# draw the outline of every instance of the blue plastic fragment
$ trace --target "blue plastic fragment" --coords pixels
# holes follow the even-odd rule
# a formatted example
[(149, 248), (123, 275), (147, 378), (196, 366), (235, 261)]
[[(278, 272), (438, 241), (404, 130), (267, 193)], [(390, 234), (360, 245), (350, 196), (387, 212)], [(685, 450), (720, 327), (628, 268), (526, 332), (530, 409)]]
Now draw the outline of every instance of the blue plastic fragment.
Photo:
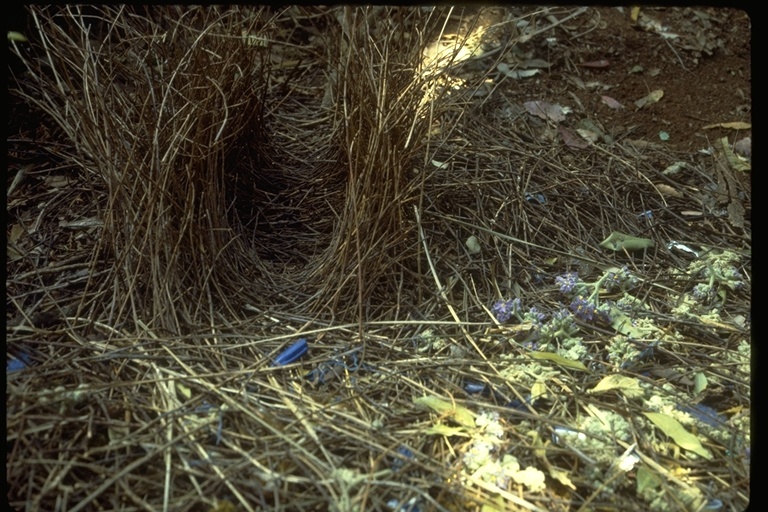
[(584, 433), (565, 427), (557, 426), (553, 428), (552, 439), (554, 443), (559, 445), (561, 442), (560, 435), (575, 435), (580, 440), (587, 439)]
[(543, 194), (539, 193), (532, 194), (530, 193), (526, 193), (525, 198), (528, 202), (533, 203), (544, 204), (548, 203), (546, 198)]
[(727, 419), (712, 408), (702, 404), (698, 404), (696, 405), (677, 405), (676, 408), (681, 411), (691, 415), (698, 420), (712, 427), (718, 428), (724, 426), (726, 423)]
[(343, 373), (347, 366), (344, 362), (338, 359), (336, 359), (329, 361), (320, 363), (317, 367), (313, 369), (304, 376), (311, 383), (316, 385), (325, 384), (327, 380), (330, 380), (339, 374)]
[(505, 407), (513, 409), (520, 411), (525, 411), (527, 410), (526, 403), (522, 401), (517, 399), (514, 399), (505, 404)]
[(471, 394), (475, 394), (483, 392), (486, 388), (485, 383), (468, 382), (463, 386), (466, 392)]
[(376, 371), (376, 369), (370, 365), (363, 363), (358, 356), (358, 352), (363, 348), (359, 347), (345, 353), (338, 357), (319, 363), (317, 367), (312, 370), (305, 375), (305, 379), (314, 385), (321, 385), (341, 375), (346, 371), (351, 373), (359, 370)]
[(220, 409), (218, 416), (218, 423), (216, 433), (216, 438), (215, 445), (218, 446), (222, 440), (223, 436), (223, 415), (221, 410)]
[(9, 373), (21, 370), (25, 368), (26, 366), (22, 360), (14, 358), (7, 362), (7, 372)]
[(211, 411), (215, 407), (206, 400), (203, 400), (201, 404), (193, 409), (191, 412), (193, 414), (199, 414), (201, 413), (206, 414)]
[(723, 504), (722, 500), (716, 499), (710, 499), (703, 508), (703, 510), (710, 511), (720, 510), (723, 506)]
[(653, 214), (652, 210), (647, 210), (637, 215), (638, 218), (644, 218), (650, 220), (653, 218)]
[(281, 366), (293, 363), (305, 355), (308, 351), (308, 346), (306, 338), (301, 338), (278, 355), (271, 366)]
[(399, 512), (420, 512), (421, 508), (419, 507), (417, 498), (412, 498), (406, 502), (402, 503), (396, 499), (391, 499), (387, 502), (387, 506), (392, 510)]
[(400, 470), (405, 466), (405, 462), (402, 458), (409, 459), (413, 459), (416, 455), (407, 447), (402, 445), (398, 448), (397, 452), (401, 457), (394, 458), (393, 462), (391, 467), (392, 471), (396, 472)]
[(31, 363), (31, 359), (29, 355), (25, 352), (21, 352), (18, 357), (14, 357), (7, 361), (7, 373), (19, 371), (28, 367)]

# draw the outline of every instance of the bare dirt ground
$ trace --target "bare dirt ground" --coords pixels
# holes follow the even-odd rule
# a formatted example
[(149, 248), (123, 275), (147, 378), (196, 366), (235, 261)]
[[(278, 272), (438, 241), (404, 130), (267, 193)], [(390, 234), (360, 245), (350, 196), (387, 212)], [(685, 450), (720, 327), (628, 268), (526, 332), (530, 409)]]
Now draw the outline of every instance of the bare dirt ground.
[[(650, 143), (661, 143), (659, 132), (669, 133), (669, 139), (663, 143), (678, 150), (694, 152), (709, 147), (716, 138), (736, 135), (732, 130), (703, 128), (712, 124), (751, 120), (751, 22), (744, 11), (718, 8), (643, 8), (637, 22), (632, 21), (630, 9), (603, 7), (592, 10), (591, 20), (574, 27), (568, 25), (554, 32), (554, 40), (549, 45), (530, 48), (535, 56), (552, 64), (551, 72), (529, 79), (518, 80), (508, 85), (506, 95), (524, 100), (537, 99), (583, 108), (584, 113), (598, 120), (614, 137), (644, 140)], [(664, 95), (657, 104), (638, 109), (633, 103), (655, 90), (662, 90)], [(601, 100), (603, 94), (616, 100), (625, 107), (613, 110)], [(738, 132), (739, 137), (750, 136), (750, 131)]]

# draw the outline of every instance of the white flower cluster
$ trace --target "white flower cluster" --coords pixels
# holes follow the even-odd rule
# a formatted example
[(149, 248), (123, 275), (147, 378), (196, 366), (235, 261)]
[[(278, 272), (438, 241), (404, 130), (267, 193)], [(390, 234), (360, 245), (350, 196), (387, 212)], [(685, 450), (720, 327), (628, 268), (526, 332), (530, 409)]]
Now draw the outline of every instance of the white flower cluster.
[(509, 485), (510, 480), (525, 486), (532, 492), (540, 491), (545, 488), (545, 476), (543, 472), (531, 466), (521, 469), (521, 465), (513, 455), (500, 453), (499, 447), (504, 437), (504, 430), (499, 420), (499, 414), (495, 412), (482, 412), (475, 418), (479, 430), (463, 456), (464, 471), (474, 478), (482, 480), (504, 489)]

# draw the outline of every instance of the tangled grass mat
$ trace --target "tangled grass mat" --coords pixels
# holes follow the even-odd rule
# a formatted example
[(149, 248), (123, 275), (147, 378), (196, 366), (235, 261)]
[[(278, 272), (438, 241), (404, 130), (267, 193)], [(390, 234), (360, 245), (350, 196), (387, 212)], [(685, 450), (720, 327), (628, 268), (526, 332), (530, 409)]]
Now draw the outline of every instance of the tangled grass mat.
[(7, 474), (9, 502), (18, 510), (217, 510), (551, 510), (739, 510), (749, 500), (751, 207), (747, 164), (725, 139), (705, 153), (678, 154), (661, 145), (596, 131), (581, 140), (574, 124), (590, 115), (538, 99), (521, 104), (509, 96), (512, 58), (565, 22), (577, 23), (585, 9), (512, 9), (463, 13), (449, 8), (31, 7), (25, 41), (9, 42), (16, 59), (12, 74), (7, 281)]

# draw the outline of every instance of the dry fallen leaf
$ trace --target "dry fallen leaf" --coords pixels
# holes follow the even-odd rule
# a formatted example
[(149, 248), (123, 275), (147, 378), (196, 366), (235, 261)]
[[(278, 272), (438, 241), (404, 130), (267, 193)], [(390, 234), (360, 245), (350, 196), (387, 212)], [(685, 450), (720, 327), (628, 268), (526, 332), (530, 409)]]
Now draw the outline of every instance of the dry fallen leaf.
[(535, 59), (530, 59), (523, 62), (520, 66), (523, 68), (544, 68), (549, 69), (552, 65), (550, 63), (542, 59), (534, 58)]
[(535, 75), (541, 72), (541, 69), (536, 68), (532, 69), (522, 69), (524, 70), (511, 69), (507, 64), (502, 62), (497, 65), (497, 70), (502, 73), (503, 73), (508, 77), (514, 79), (527, 78)]
[(683, 197), (683, 194), (673, 187), (662, 183), (658, 183), (654, 185), (660, 193), (665, 196), (678, 197)]
[(470, 410), (462, 406), (434, 396), (424, 396), (414, 398), (413, 402), (418, 405), (428, 408), (441, 415), (451, 417), (451, 419), (460, 425), (465, 427), (472, 428), (476, 426), (475, 419), (475, 414)]
[(584, 149), (589, 147), (589, 143), (580, 137), (577, 136), (570, 130), (561, 126), (557, 129), (560, 135), (567, 146), (574, 149)]
[(17, 261), (25, 256), (26, 253), (24, 252), (16, 246), (12, 244), (7, 244), (7, 257), (8, 261)]
[(69, 178), (65, 176), (61, 175), (52, 175), (47, 177), (46, 177), (44, 181), (47, 186), (53, 188), (62, 188), (68, 186), (70, 182)]
[(720, 146), (725, 156), (728, 163), (734, 170), (742, 172), (751, 171), (751, 165), (746, 159), (734, 153), (729, 144), (727, 137), (725, 137), (720, 140)]
[(578, 66), (586, 68), (591, 68), (595, 69), (606, 68), (610, 66), (610, 62), (604, 59), (600, 59), (602, 60), (590, 61), (577, 64)]
[(561, 106), (542, 101), (530, 101), (523, 104), (523, 105), (529, 113), (546, 120), (550, 120), (558, 123), (565, 120), (565, 115), (568, 111)]
[(8, 237), (8, 241), (12, 243), (16, 243), (26, 231), (20, 224), (16, 223), (12, 225), (10, 234)]
[(600, 381), (594, 388), (587, 391), (589, 393), (601, 393), (614, 390), (621, 391), (626, 397), (638, 397), (643, 396), (644, 392), (638, 380), (634, 378), (617, 374), (611, 374)]
[(601, 97), (601, 101), (610, 108), (612, 109), (616, 109), (616, 110), (624, 108), (624, 106), (619, 102), (611, 97), (604, 95), (602, 96)]
[(581, 137), (590, 142), (594, 143), (598, 141), (599, 136), (600, 135), (590, 130), (580, 128), (575, 130)]
[(735, 122), (728, 122), (712, 124), (703, 127), (703, 129), (724, 128), (728, 129), (743, 130), (747, 130), (752, 128), (751, 123), (737, 121)]
[(634, 102), (637, 107), (639, 109), (651, 104), (658, 102), (662, 98), (664, 94), (663, 90), (659, 89), (653, 91), (644, 97)]

